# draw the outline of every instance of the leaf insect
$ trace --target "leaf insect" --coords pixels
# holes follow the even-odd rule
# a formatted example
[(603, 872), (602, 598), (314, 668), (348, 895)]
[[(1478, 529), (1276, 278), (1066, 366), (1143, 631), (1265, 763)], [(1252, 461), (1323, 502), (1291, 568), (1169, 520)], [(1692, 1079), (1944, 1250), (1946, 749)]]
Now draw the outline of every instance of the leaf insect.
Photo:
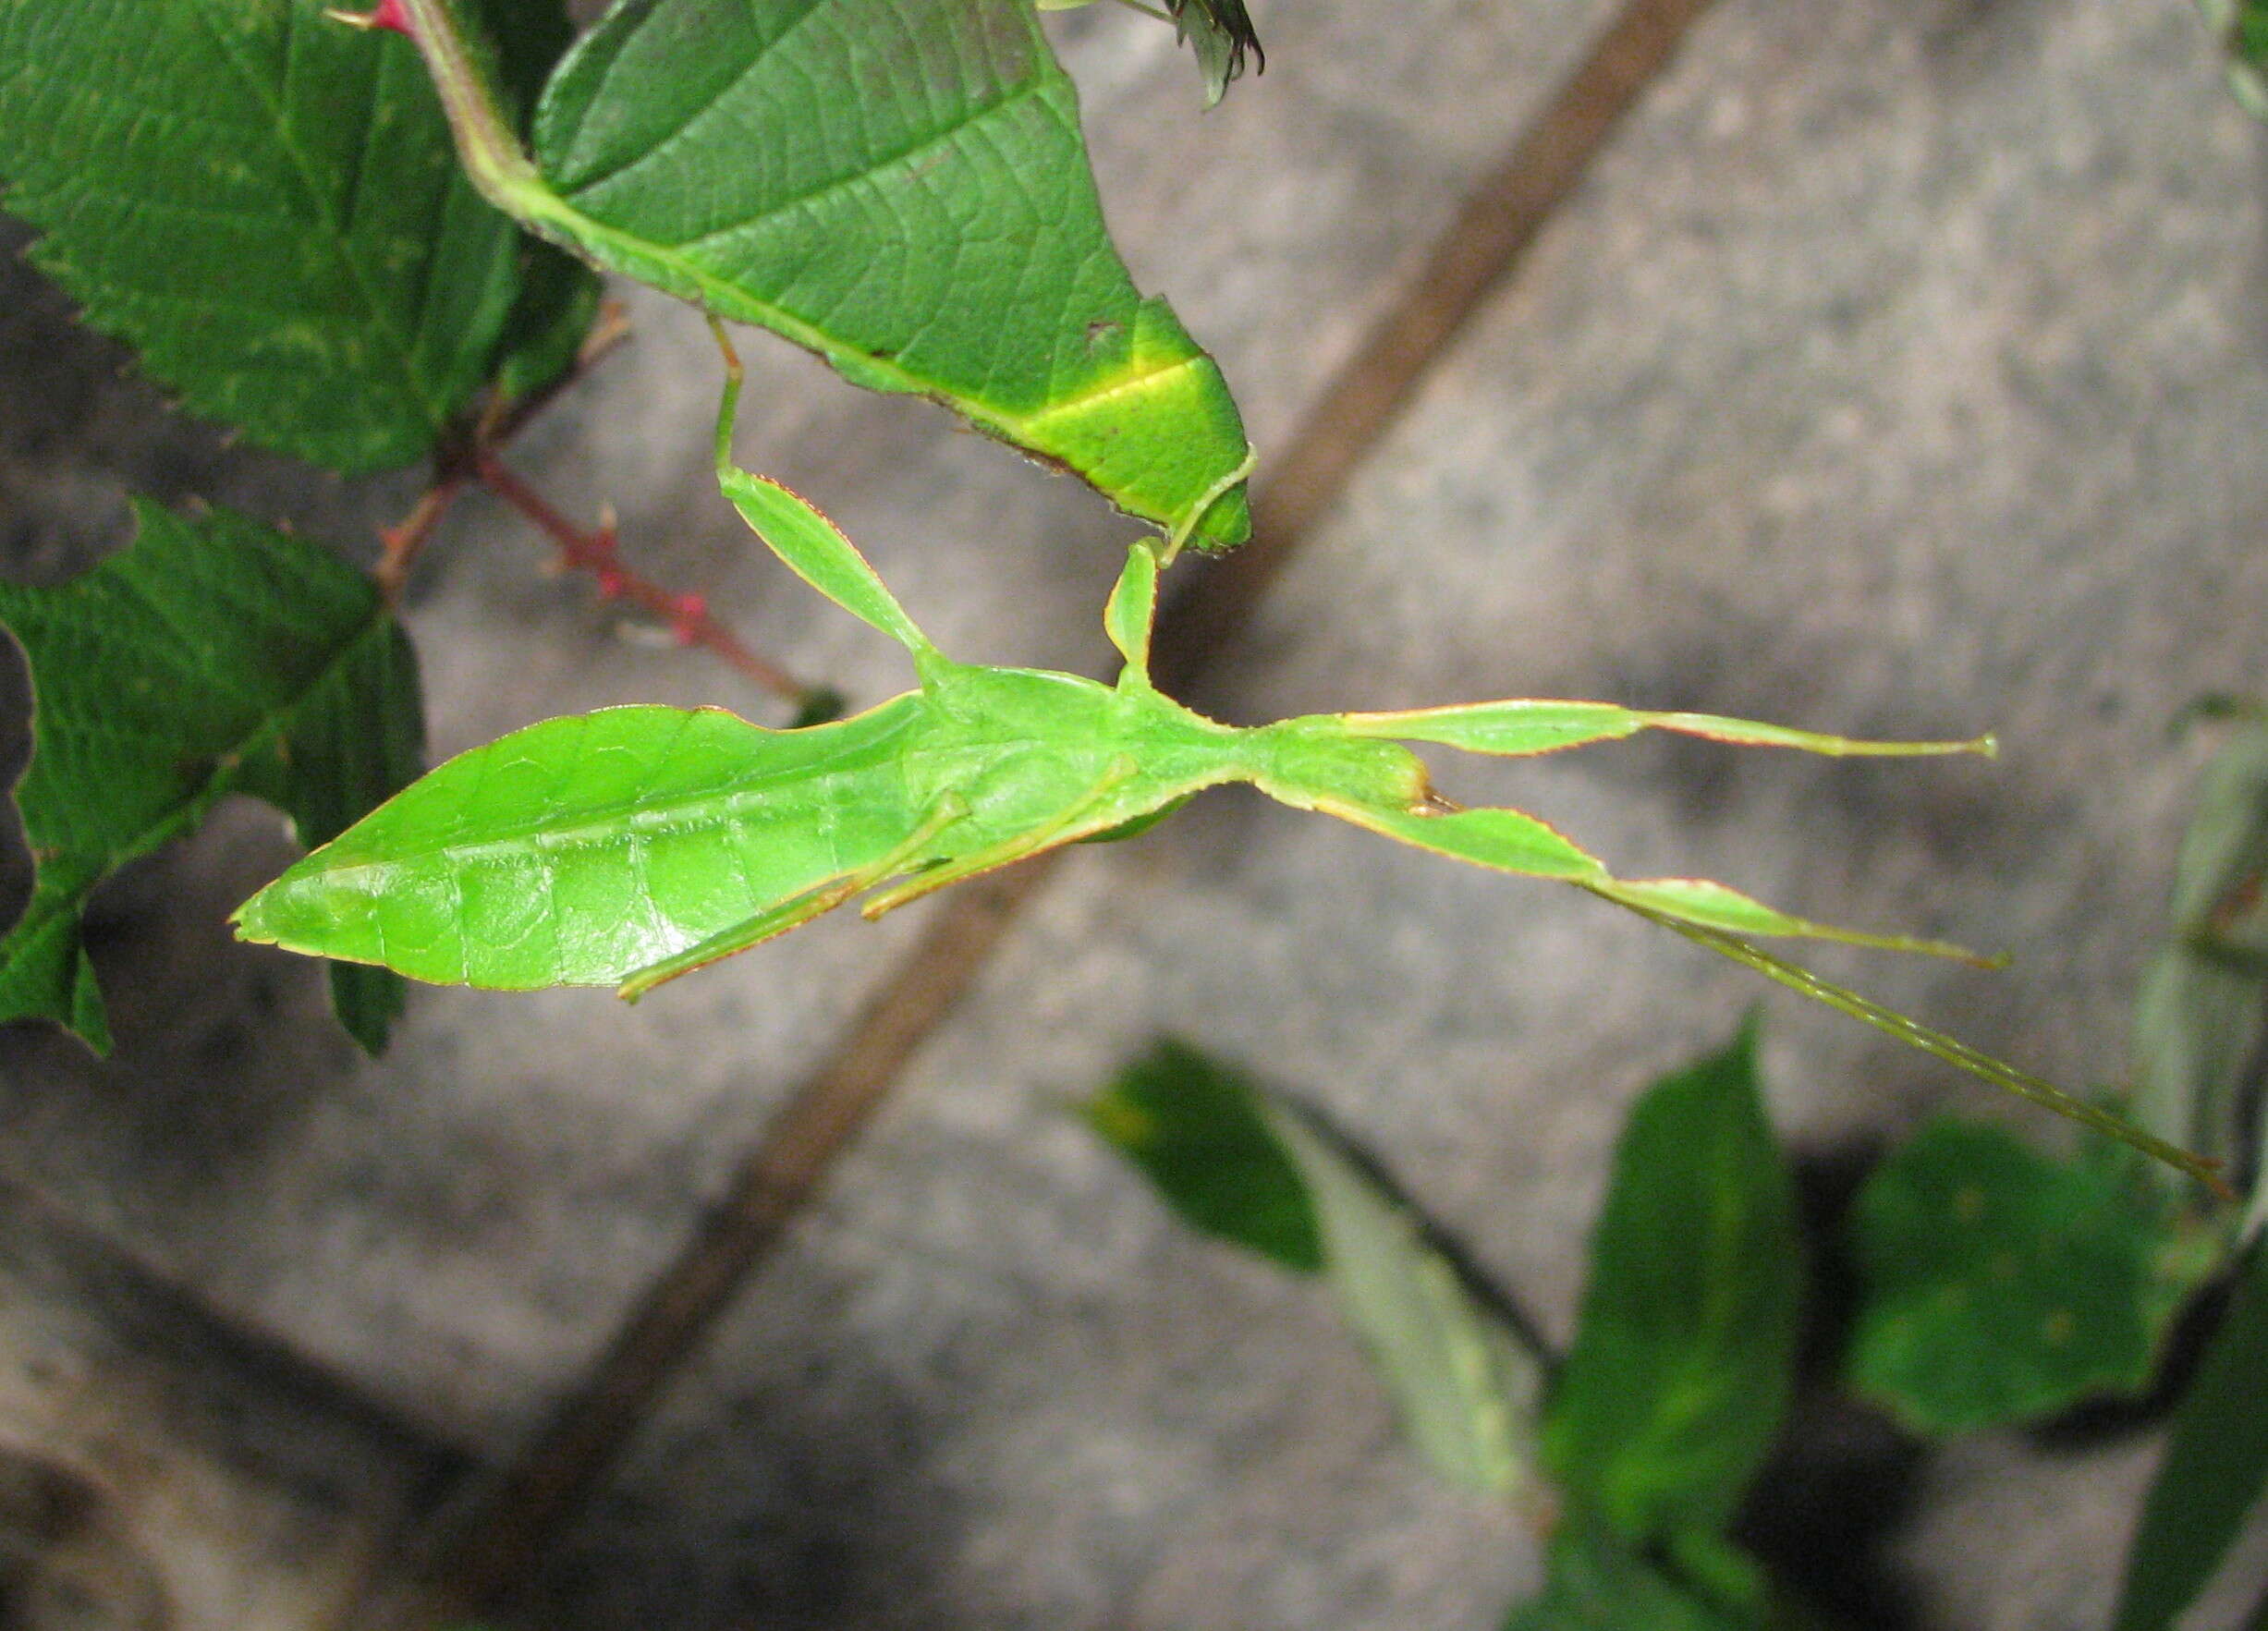
[(1148, 670), (1161, 546), (1138, 541), (1106, 604), (1104, 623), (1124, 663), (1115, 686), (1064, 673), (960, 663), (933, 644), (852, 543), (805, 500), (730, 460), (741, 373), (720, 327), (728, 374), (716, 431), (715, 468), (722, 493), (769, 547), (818, 592), (907, 649), (919, 687), (848, 719), (801, 728), (766, 729), (717, 708), (619, 707), (539, 723), (453, 758), (289, 869), (237, 912), (239, 936), (312, 955), (384, 965), (420, 980), (501, 990), (614, 984), (627, 1000), (859, 899), (868, 919), (960, 881), (1059, 846), (1137, 831), (1206, 787), (1247, 782), (1272, 798), (1485, 869), (1567, 883), (1626, 907), (1907, 1041), (2211, 1180), (2199, 1162), (2057, 1089), (1823, 980), (1751, 943), (1755, 935), (1827, 940), (1980, 961), (1961, 948), (1928, 940), (1838, 929), (1786, 914), (1723, 884), (1696, 878), (1623, 879), (1552, 826), (1513, 808), (1461, 808), (1437, 794), (1410, 741), (1504, 757), (1541, 754), (1652, 730), (1832, 755), (1991, 754), (1993, 741), (1872, 742), (1701, 713), (1639, 711), (1600, 701), (1504, 700), (1404, 712), (1310, 715), (1244, 728), (1208, 720), (1157, 691)]

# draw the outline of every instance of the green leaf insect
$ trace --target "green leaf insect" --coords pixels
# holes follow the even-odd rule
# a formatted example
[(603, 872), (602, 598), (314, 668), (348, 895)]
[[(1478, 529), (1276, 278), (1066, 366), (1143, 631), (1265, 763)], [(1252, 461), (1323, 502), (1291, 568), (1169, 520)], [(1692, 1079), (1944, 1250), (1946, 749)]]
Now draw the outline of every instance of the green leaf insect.
[[(839, 723), (769, 730), (719, 710), (630, 706), (540, 723), (453, 759), (287, 871), (238, 912), (239, 934), (301, 952), (384, 965), (421, 980), (497, 989), (615, 984), (629, 999), (859, 898), (869, 919), (966, 878), (1075, 842), (1120, 834), (1209, 786), (1247, 782), (1275, 800), (1490, 870), (1565, 882), (1638, 911), (1907, 1041), (1975, 1069), (1981, 1056), (1749, 944), (1747, 935), (1799, 936), (1969, 959), (1972, 955), (1939, 942), (1837, 929), (1788, 915), (1720, 883), (1693, 878), (1623, 879), (1564, 834), (1517, 809), (1463, 809), (1435, 792), (1411, 740), (1493, 755), (1531, 755), (1654, 729), (1841, 756), (1991, 752), (1992, 742), (1866, 742), (1704, 714), (1632, 710), (1605, 702), (1510, 700), (1399, 712), (1311, 715), (1245, 729), (1207, 720), (1157, 691), (1148, 670), (1160, 557), (1151, 540), (1136, 542), (1105, 609), (1105, 629), (1125, 663), (1116, 686), (1065, 673), (958, 663), (938, 650), (833, 523), (784, 486), (734, 467), (728, 452), (740, 381), (733, 364), (718, 424), (716, 467), (722, 492), (771, 549), (813, 588), (909, 651), (920, 687)], [(2128, 1138), (2139, 1138), (2048, 1084), (1987, 1060), (2001, 1083)], [(2182, 1153), (2152, 1140), (2152, 1152), (2180, 1164)]]

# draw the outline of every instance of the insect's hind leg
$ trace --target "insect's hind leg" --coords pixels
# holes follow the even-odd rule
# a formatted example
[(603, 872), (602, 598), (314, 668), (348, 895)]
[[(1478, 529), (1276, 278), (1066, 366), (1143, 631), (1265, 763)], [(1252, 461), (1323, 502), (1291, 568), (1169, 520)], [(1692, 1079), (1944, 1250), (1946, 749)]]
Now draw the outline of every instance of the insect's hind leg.
[(835, 908), (864, 890), (905, 869), (941, 832), (968, 814), (968, 805), (957, 794), (946, 793), (906, 839), (879, 859), (791, 896), (684, 950), (632, 973), (617, 987), (617, 995), (632, 1003), (658, 985), (751, 947)]
[[(1070, 805), (1027, 832), (939, 864), (870, 899), (860, 909), (862, 916), (872, 921), (896, 908), (956, 882), (1076, 840), (1080, 823), (1093, 815), (1112, 792), (1139, 773), (1139, 765), (1128, 756), (1114, 758), (1096, 785)], [(1105, 825), (1121, 825), (1125, 817)]]

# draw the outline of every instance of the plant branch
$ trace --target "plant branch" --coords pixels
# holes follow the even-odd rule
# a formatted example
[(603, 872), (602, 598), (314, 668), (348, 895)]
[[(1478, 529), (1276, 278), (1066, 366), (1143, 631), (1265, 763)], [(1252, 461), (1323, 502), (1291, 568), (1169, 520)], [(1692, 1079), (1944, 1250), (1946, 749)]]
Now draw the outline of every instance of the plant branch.
[(579, 528), (518, 476), (491, 450), (476, 448), (474, 470), (483, 484), (545, 534), (557, 550), (561, 566), (593, 577), (601, 599), (632, 603), (665, 623), (678, 644), (706, 648), (750, 680), (774, 693), (809, 709), (820, 695), (777, 665), (753, 652), (709, 612), (704, 597), (697, 592), (676, 593), (631, 570), (620, 559), (614, 518), (606, 515), (595, 530)]

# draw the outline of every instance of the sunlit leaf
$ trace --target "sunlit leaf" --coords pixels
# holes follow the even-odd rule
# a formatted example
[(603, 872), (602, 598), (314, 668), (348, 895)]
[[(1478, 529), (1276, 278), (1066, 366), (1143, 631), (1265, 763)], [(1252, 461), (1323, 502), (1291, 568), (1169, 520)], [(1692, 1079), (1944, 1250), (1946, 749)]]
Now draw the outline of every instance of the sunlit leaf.
[(1239, 542), (1250, 528), (1238, 481), (1249, 455), (1239, 418), (1218, 371), (1161, 301), (1140, 297), (1106, 237), (1079, 128), (1075, 93), (1024, 0), (627, 0), (576, 46), (545, 92), (535, 127), (535, 176), (516, 176), (497, 193), (533, 224), (574, 244), (602, 265), (658, 286), (728, 319), (762, 324), (821, 354), (858, 385), (935, 397), (1005, 441), (1079, 472), (1123, 509), (1212, 546)]

